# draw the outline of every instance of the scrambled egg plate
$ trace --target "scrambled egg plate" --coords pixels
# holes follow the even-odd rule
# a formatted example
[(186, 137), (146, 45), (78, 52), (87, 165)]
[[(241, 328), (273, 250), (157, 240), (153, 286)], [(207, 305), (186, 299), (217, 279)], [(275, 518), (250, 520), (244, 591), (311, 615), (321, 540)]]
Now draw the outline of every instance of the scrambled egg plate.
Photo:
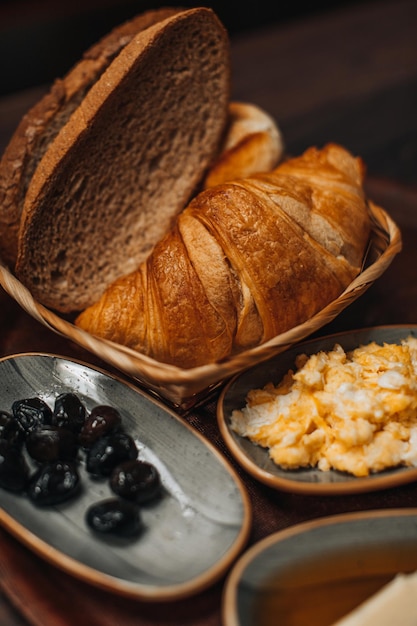
[(311, 466), (326, 471), (332, 468), (360, 477), (395, 466), (417, 466), (417, 338), (409, 337), (400, 344), (385, 343), (381, 346), (373, 342), (347, 353), (337, 343), (331, 351), (297, 357), (295, 371), (290, 370), (276, 387), (270, 382), (262, 389), (251, 390), (247, 395), (245, 408), (233, 411), (231, 427), (233, 431), (268, 449), (272, 460), (282, 468), (291, 469)]

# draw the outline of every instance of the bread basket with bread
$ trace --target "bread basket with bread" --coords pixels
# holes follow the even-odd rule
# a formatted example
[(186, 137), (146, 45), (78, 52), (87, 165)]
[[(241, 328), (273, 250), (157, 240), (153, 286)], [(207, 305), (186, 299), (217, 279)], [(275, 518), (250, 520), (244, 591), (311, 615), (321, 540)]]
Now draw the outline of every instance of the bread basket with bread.
[(332, 320), (381, 276), (401, 248), (401, 233), (390, 216), (364, 193), (365, 164), (339, 144), (308, 148), (301, 156), (286, 157), (280, 129), (272, 118), (255, 104), (230, 102), (231, 71), (228, 33), (210, 8), (190, 9), (164, 9), (148, 12), (115, 29), (89, 51), (22, 119), (0, 161), (0, 280), (4, 289), (32, 316), (136, 380), (142, 387), (181, 409), (188, 409), (232, 375), (293, 345)]

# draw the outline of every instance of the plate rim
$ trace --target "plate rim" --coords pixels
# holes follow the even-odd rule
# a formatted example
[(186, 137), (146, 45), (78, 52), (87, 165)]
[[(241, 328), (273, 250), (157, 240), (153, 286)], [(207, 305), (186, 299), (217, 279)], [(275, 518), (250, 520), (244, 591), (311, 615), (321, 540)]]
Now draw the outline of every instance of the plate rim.
[[(393, 467), (390, 474), (375, 474), (365, 477), (357, 477), (353, 476), (342, 482), (311, 482), (295, 481), (290, 478), (277, 476), (258, 466), (238, 445), (228, 425), (228, 420), (224, 410), (224, 404), (227, 394), (238, 379), (259, 368), (265, 367), (268, 363), (277, 361), (289, 352), (299, 351), (324, 341), (330, 341), (358, 334), (373, 332), (405, 331), (410, 330), (417, 334), (417, 324), (393, 324), (389, 325), (379, 325), (337, 332), (312, 338), (290, 346), (284, 351), (233, 376), (222, 389), (217, 402), (216, 411), (217, 422), (223, 439), (228, 449), (236, 461), (254, 478), (260, 482), (276, 490), (302, 495), (341, 495), (371, 492), (406, 484), (417, 480), (417, 467), (399, 467), (397, 473)], [(311, 471), (317, 471), (312, 467)], [(304, 471), (309, 471), (308, 467)]]
[(65, 361), (98, 373), (128, 387), (146, 401), (170, 415), (180, 426), (186, 428), (206, 446), (232, 479), (240, 495), (242, 506), (242, 518), (240, 522), (240, 529), (228, 550), (212, 566), (186, 581), (161, 587), (157, 585), (148, 585), (127, 580), (100, 571), (91, 566), (87, 565), (49, 544), (19, 522), (0, 505), (0, 524), (3, 529), (36, 555), (58, 569), (81, 581), (106, 591), (111, 592), (123, 597), (149, 602), (166, 602), (182, 599), (198, 593), (215, 584), (236, 560), (248, 542), (251, 529), (253, 513), (248, 491), (238, 473), (224, 454), (208, 439), (191, 424), (184, 419), (169, 406), (117, 374), (83, 360), (49, 352), (33, 352), (17, 353), (0, 357), (0, 363), (28, 357), (43, 357)]

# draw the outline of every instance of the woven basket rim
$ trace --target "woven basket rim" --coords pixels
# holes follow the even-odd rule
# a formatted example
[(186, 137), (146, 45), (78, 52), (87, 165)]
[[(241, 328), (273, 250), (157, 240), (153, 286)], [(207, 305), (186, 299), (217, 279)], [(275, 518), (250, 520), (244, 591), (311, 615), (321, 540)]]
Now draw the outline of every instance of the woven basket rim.
[(7, 293), (29, 314), (54, 332), (64, 336), (78, 344), (114, 367), (135, 379), (143, 388), (178, 406), (190, 405), (208, 394), (211, 390), (232, 376), (291, 347), (334, 319), (343, 310), (367, 290), (372, 283), (384, 273), (403, 246), (400, 229), (386, 211), (372, 202), (368, 202), (372, 224), (367, 260), (361, 272), (350, 284), (340, 296), (304, 323), (285, 332), (256, 347), (239, 353), (221, 361), (189, 369), (184, 369), (154, 360), (146, 355), (112, 342), (95, 337), (61, 317), (35, 300), (27, 288), (0, 262), (0, 283)]

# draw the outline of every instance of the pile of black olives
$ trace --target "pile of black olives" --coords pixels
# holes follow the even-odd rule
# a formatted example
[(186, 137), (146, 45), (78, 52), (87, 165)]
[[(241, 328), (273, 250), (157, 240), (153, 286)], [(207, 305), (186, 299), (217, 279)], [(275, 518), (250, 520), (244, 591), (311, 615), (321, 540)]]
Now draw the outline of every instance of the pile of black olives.
[(92, 504), (86, 511), (85, 520), (91, 529), (100, 534), (134, 537), (141, 531), (140, 505), (158, 497), (162, 491), (159, 472), (153, 464), (138, 459), (138, 450), (134, 440), (123, 428), (122, 419), (118, 410), (109, 405), (97, 405), (89, 412), (76, 394), (67, 392), (56, 397), (53, 409), (39, 397), (16, 400), (9, 411), (0, 410), (0, 487), (9, 491), (24, 494), (37, 506), (49, 506), (67, 501), (79, 494), (82, 488), (78, 464), (84, 462), (87, 473), (95, 480), (106, 479), (114, 496)]

